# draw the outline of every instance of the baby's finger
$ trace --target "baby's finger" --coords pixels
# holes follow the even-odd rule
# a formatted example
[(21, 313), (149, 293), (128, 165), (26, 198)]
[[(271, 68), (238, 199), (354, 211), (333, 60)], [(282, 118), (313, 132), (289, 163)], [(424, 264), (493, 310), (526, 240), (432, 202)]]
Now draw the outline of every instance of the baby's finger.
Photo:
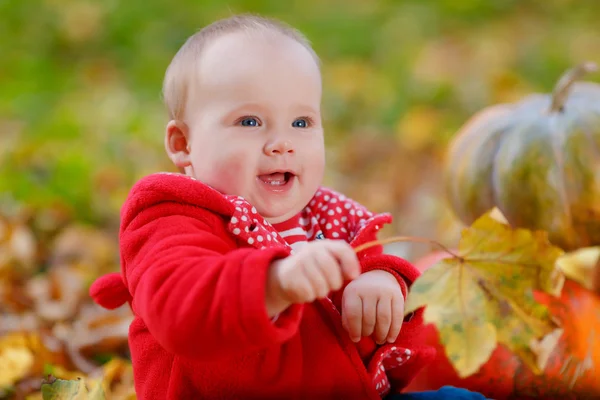
[(329, 291), (333, 290), (337, 290), (341, 288), (343, 281), (342, 272), (340, 268), (337, 260), (331, 253), (326, 251), (322, 251), (317, 254), (316, 258), (322, 274), (327, 282), (328, 287)]
[(390, 331), (391, 324), (392, 320), (392, 307), (391, 300), (384, 299), (380, 299), (377, 304), (377, 312), (376, 319), (375, 334), (374, 338), (377, 344), (383, 344), (386, 340)]
[(373, 298), (362, 298), (362, 336), (364, 337), (372, 335), (374, 331), (376, 321), (377, 311), (377, 300)]
[(387, 339), (388, 342), (391, 343), (395, 342), (400, 332), (402, 325), (404, 317), (404, 299), (401, 295), (393, 296), (391, 304), (391, 324)]
[(312, 286), (301, 265), (298, 265), (298, 269), (291, 272), (294, 272), (286, 275), (283, 283), (282, 284), (282, 290), (287, 300), (294, 304), (300, 304), (313, 301), (316, 297)]
[(361, 271), (361, 267), (356, 254), (352, 248), (347, 243), (339, 241), (340, 242), (333, 242), (333, 246), (329, 246), (329, 250), (337, 259), (342, 268), (342, 274), (345, 279), (352, 280), (359, 276)]
[(314, 262), (309, 262), (303, 265), (305, 275), (308, 280), (313, 292), (314, 296), (313, 300), (316, 298), (322, 298), (326, 297), (329, 292), (329, 286), (325, 276), (324, 277), (323, 270), (324, 268), (318, 264), (318, 260), (315, 259)]
[(357, 342), (361, 339), (362, 317), (362, 309), (363, 311), (362, 301), (360, 297), (356, 295), (350, 295), (348, 296), (343, 296), (342, 313), (342, 317), (345, 322), (344, 324), (352, 341)]

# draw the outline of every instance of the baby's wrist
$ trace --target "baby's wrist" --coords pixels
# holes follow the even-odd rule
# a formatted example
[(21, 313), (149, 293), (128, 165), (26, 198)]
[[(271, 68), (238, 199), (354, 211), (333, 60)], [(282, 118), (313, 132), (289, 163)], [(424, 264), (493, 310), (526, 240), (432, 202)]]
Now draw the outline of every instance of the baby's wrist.
[(396, 275), (388, 271), (381, 269), (374, 269), (363, 273), (363, 275), (375, 276), (385, 278), (387, 278), (396, 282), (397, 282), (397, 280)]

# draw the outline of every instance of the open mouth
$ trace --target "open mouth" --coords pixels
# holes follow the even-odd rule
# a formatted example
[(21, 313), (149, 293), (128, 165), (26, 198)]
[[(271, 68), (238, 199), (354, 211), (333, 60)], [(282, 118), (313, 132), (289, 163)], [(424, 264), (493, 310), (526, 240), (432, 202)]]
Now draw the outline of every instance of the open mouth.
[(284, 186), (290, 182), (295, 176), (293, 173), (289, 172), (273, 172), (275, 173), (259, 175), (258, 178), (260, 180), (264, 183), (271, 186), (276, 187), (280, 187)]

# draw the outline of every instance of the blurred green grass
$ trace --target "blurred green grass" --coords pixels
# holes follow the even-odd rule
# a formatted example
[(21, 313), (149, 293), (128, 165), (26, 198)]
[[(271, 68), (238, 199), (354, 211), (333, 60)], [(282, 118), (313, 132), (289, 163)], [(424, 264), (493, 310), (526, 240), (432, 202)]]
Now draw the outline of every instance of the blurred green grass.
[(88, 222), (100, 226), (117, 226), (121, 202), (135, 179), (158, 170), (173, 170), (163, 152), (162, 139), (167, 117), (159, 97), (164, 71), (174, 53), (189, 35), (216, 19), (240, 12), (253, 12), (283, 19), (306, 34), (323, 60), (325, 92), (323, 101), (329, 160), (326, 183), (348, 193), (375, 210), (393, 212), (397, 221), (394, 230), (449, 240), (456, 237), (457, 225), (443, 199), (440, 165), (447, 142), (465, 120), (477, 110), (497, 102), (512, 101), (535, 91), (549, 92), (564, 69), (586, 60), (600, 61), (600, 2), (593, 0), (518, 1), (514, 0), (404, 0), (329, 0), (281, 1), (269, 0), (194, 1), (140, 0), (0, 0), (0, 187), (0, 201), (21, 203), (36, 213), (53, 210), (67, 220)]

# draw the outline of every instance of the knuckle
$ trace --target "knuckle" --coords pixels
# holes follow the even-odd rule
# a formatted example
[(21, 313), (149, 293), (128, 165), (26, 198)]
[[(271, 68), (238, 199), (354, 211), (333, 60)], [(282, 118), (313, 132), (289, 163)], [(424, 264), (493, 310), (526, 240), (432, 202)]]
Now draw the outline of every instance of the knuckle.
[(356, 308), (350, 307), (345, 310), (346, 314), (346, 318), (350, 321), (355, 321), (361, 319), (362, 314), (361, 311)]
[(322, 286), (324, 287), (321, 287), (318, 293), (319, 298), (324, 298), (329, 294), (329, 290), (326, 286)]
[(374, 330), (374, 326), (372, 325), (366, 325), (364, 323), (362, 329), (365, 336), (369, 336), (369, 335), (373, 334)]
[(302, 300), (306, 300), (310, 295), (310, 289), (308, 285), (303, 281), (305, 280), (295, 279), (290, 285), (290, 292), (292, 292), (294, 297), (297, 299)]
[(379, 314), (377, 320), (378, 318), (378, 323), (382, 324), (383, 325), (390, 325), (391, 321), (392, 323), (392, 318), (390, 314), (388, 313), (381, 313), (383, 314)]
[(359, 297), (360, 290), (359, 289), (357, 286), (350, 283), (346, 288), (344, 291), (344, 293), (348, 296), (355, 297)]
[(300, 292), (299, 292), (303, 300), (303, 301), (308, 302), (312, 301), (315, 299), (315, 295), (314, 291), (310, 289), (305, 287), (300, 290)]
[(367, 315), (364, 316), (363, 321), (363, 326), (372, 329), (374, 328), (376, 324), (376, 320), (374, 317), (367, 314)]
[(342, 281), (336, 278), (331, 284), (330, 286), (332, 290), (339, 290), (342, 286)]

